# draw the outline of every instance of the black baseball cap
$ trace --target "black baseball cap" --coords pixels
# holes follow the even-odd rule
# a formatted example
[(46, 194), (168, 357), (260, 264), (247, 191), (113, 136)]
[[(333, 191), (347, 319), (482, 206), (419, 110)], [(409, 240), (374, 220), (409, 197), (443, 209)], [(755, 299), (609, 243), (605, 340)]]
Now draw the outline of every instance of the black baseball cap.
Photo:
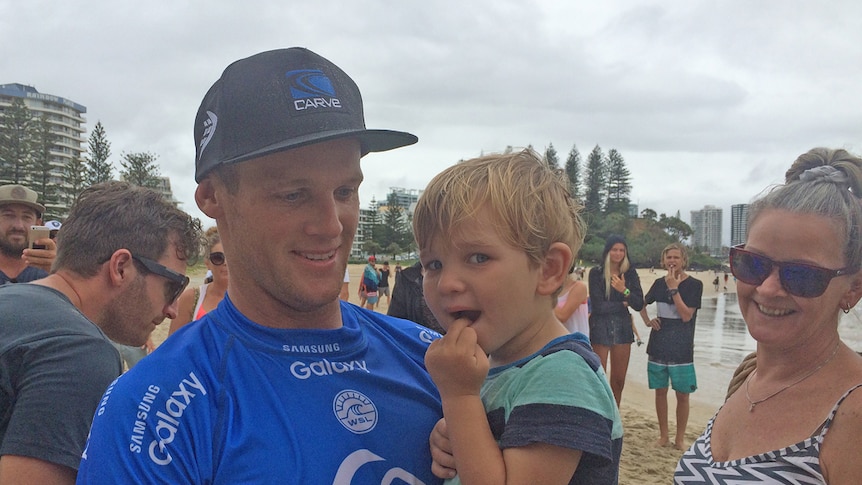
[(295, 47), (264, 52), (232, 63), (206, 94), (197, 113), (194, 129), (196, 149), (196, 181), (200, 182), (211, 170), (220, 165), (240, 162), (288, 149), (344, 137), (355, 137), (361, 142), (362, 155), (410, 145), (419, 141), (415, 135), (399, 131), (366, 129), (360, 91), (351, 78), (336, 65), (308, 49)]

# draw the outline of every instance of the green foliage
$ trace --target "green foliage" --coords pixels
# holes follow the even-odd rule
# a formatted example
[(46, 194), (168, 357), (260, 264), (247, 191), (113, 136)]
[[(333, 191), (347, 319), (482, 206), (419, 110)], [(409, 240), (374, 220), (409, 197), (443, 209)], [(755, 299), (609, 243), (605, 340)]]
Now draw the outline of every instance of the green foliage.
[[(72, 158), (67, 163), (63, 171), (63, 180), (65, 185), (63, 192), (65, 205), (70, 208), (77, 200), (78, 196), (87, 183), (87, 166), (84, 160), (80, 158)], [(61, 214), (62, 217), (68, 214)]]
[(381, 220), (380, 212), (374, 211), (373, 218), (373, 233), (371, 238), (381, 249), (385, 248), (386, 252), (394, 257), (397, 255), (412, 249), (415, 245), (411, 222), (406, 209), (398, 203), (398, 194), (390, 193), (387, 198), (387, 203)]
[(605, 210), (609, 213), (620, 213), (627, 214), (630, 201), (630, 196), (632, 188), (631, 181), (631, 175), (621, 154), (616, 149), (612, 149), (608, 152), (607, 161), (607, 185)]
[(40, 194), (40, 202), (46, 206), (45, 218), (58, 216), (56, 209), (61, 199), (59, 177), (55, 172), (60, 170), (52, 165), (52, 159), (51, 150), (57, 137), (51, 132), (51, 125), (44, 113), (38, 120), (34, 120), (32, 126), (32, 149), (31, 154), (32, 158), (30, 170), (31, 188)]
[(551, 169), (555, 170), (559, 169), (559, 162), (557, 153), (552, 143), (547, 147), (544, 156), (545, 161)]
[(367, 240), (363, 243), (362, 248), (367, 254), (371, 255), (375, 255), (382, 252), (382, 247), (376, 241), (372, 240)]
[(588, 157), (587, 162), (584, 204), (585, 212), (591, 215), (596, 215), (601, 213), (603, 208), (602, 203), (605, 198), (606, 181), (607, 177), (604, 156), (600, 146), (596, 145)]
[(667, 217), (665, 214), (660, 214), (658, 224), (677, 241), (682, 241), (693, 235), (693, 229), (686, 223), (679, 218), (679, 211), (676, 216)]
[(98, 120), (89, 138), (89, 148), (87, 158), (87, 186), (111, 180), (113, 177), (111, 164), (107, 161), (111, 154), (110, 143), (107, 139), (104, 127)]
[(121, 156), (121, 164), (122, 168), (120, 172), (123, 179), (133, 185), (152, 188), (158, 188), (160, 185), (160, 174), (158, 166), (155, 162), (157, 156), (148, 152), (140, 152), (136, 153), (123, 153)]
[(402, 253), (403, 251), (401, 247), (397, 244), (395, 243), (391, 243), (384, 249), (386, 249), (386, 253), (392, 255), (392, 259), (394, 260), (396, 256)]
[(30, 111), (21, 99), (15, 98), (10, 107), (0, 112), (0, 158), (0, 179), (6, 182), (15, 183), (26, 183), (30, 173), (30, 162), (32, 147), (32, 127), (33, 119)]
[(576, 145), (573, 145), (568, 155), (565, 167), (566, 176), (569, 182), (569, 188), (571, 196), (576, 199), (580, 200), (581, 196), (581, 157)]

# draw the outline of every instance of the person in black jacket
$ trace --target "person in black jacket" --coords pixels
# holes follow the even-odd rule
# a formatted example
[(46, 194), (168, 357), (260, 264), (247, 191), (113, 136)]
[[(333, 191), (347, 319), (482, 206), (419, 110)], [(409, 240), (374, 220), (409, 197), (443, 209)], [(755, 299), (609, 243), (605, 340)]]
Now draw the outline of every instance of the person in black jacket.
[(395, 284), (392, 290), (392, 296), (387, 315), (413, 321), (420, 324), (441, 334), (445, 334), (445, 330), (440, 325), (428, 307), (424, 299), (422, 267), (420, 261), (415, 264), (395, 273)]
[(626, 242), (621, 236), (610, 236), (606, 241), (602, 256), (602, 265), (591, 268), (589, 275), (589, 292), (592, 308), (589, 320), (590, 328), (590, 339), (594, 350), (599, 356), (607, 373), (607, 361), (610, 354), (610, 383), (616, 402), (619, 407), (625, 382), (630, 355), (631, 345), (634, 341), (633, 323), (629, 307), (639, 312), (644, 305), (643, 292), (637, 272), (628, 259)]

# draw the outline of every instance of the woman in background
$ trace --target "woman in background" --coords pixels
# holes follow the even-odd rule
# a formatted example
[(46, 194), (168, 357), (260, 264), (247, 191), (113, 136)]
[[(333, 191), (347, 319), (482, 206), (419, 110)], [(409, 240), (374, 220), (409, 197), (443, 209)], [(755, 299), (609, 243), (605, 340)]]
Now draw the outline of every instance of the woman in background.
[(227, 289), (228, 281), (228, 267), (221, 242), (217, 227), (213, 227), (206, 231), (205, 265), (212, 273), (212, 282), (204, 284), (197, 288), (187, 288), (178, 299), (178, 316), (170, 322), (169, 336), (185, 325), (200, 318), (208, 312), (216, 308), (223, 299)]
[(628, 259), (626, 242), (621, 236), (610, 236), (606, 241), (602, 256), (602, 265), (591, 268), (589, 275), (589, 292), (592, 309), (589, 318), (590, 339), (594, 350), (600, 358), (603, 366), (607, 372), (608, 355), (610, 355), (610, 384), (618, 406), (620, 404), (629, 362), (631, 346), (635, 339), (629, 307), (639, 312), (644, 306), (643, 292), (637, 272)]
[(675, 474), (675, 484), (797, 483), (814, 484), (858, 484), (862, 478), (862, 462), (859, 458), (862, 418), (862, 358), (842, 342), (838, 329), (841, 312), (847, 313), (862, 299), (862, 159), (842, 150), (816, 148), (800, 156), (786, 173), (786, 183), (773, 189), (749, 206), (747, 243), (732, 248), (730, 255), (731, 270), (737, 281), (738, 303), (750, 334), (757, 342), (755, 368), (706, 426), (706, 431), (681, 458)]

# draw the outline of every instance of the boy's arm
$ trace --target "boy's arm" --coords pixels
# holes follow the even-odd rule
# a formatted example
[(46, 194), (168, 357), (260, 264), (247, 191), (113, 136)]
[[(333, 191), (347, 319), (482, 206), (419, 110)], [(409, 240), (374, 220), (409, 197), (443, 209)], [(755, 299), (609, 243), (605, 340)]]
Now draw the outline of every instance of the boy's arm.
[(491, 432), (480, 394), (481, 387), (489, 368), (489, 362), (482, 349), (478, 346), (475, 331), (467, 326), (468, 322), (461, 320), (453, 324), (442, 339), (433, 341), (426, 354), (426, 366), (441, 395), (446, 428), (460, 481), (463, 485), (486, 484), (502, 484), (569, 483), (579, 462), (582, 451), (541, 443), (509, 448), (502, 452)]
[(489, 362), (484, 352), (478, 344), (476, 332), (467, 326), (469, 321), (459, 320), (451, 325), (444, 337), (433, 342), (429, 347), (425, 357), (426, 366), (441, 395), (444, 416), (458, 473), (462, 483), (466, 485), (477, 483), (499, 484), (506, 483), (506, 468), (501, 451), (491, 432), (480, 395), (481, 387), (489, 369)]

